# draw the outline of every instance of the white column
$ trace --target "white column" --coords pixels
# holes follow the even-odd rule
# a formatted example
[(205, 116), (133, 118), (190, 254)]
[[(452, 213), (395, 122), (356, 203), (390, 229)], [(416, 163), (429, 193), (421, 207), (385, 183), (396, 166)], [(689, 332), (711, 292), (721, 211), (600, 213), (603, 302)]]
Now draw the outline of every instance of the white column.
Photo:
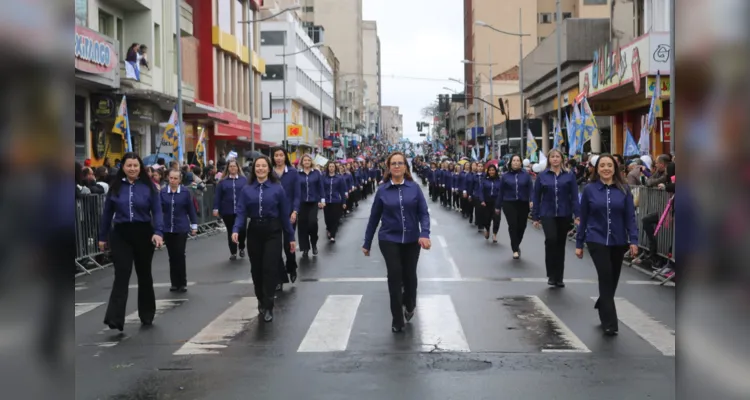
[(546, 117), (542, 117), (542, 151), (545, 155), (550, 151), (549, 132), (550, 132), (549, 119)]

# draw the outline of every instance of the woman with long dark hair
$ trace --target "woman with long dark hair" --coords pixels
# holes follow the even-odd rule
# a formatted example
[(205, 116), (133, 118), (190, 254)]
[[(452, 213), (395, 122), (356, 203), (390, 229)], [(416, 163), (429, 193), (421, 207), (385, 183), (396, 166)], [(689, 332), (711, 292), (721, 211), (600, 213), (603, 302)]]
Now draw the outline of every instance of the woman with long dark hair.
[(420, 249), (430, 249), (430, 218), (427, 204), (421, 189), (413, 180), (406, 166), (406, 157), (400, 151), (390, 154), (386, 162), (387, 168), (384, 178), (384, 183), (376, 192), (365, 234), (365, 238), (362, 251), (368, 257), (376, 229), (381, 225), (378, 234), (379, 246), (386, 263), (393, 332), (401, 332), (406, 322), (410, 321), (414, 315), (417, 297), (417, 267)]
[[(237, 161), (234, 158), (226, 163), (225, 169), (220, 180), (216, 185), (214, 201), (213, 214), (216, 217), (221, 216), (227, 231), (227, 236), (230, 253), (230, 260), (236, 260), (237, 256), (238, 244), (239, 242), (239, 255), (241, 259), (245, 254), (245, 234), (244, 230), (239, 230), (239, 241), (234, 241), (231, 239), (232, 233), (231, 227), (235, 225), (237, 214), (238, 199), (243, 187), (247, 184), (247, 180), (244, 175)], [(241, 226), (245, 226), (243, 220)]]
[(551, 149), (548, 154), (548, 168), (537, 176), (534, 187), (534, 194), (532, 219), (536, 228), (542, 227), (545, 235), (545, 261), (549, 286), (564, 287), (565, 250), (567, 241), (567, 233), (571, 226), (572, 217), (579, 215), (578, 189), (575, 175), (564, 168), (562, 153), (556, 149)]
[(599, 282), (599, 297), (595, 304), (605, 335), (612, 336), (618, 334), (618, 320), (614, 298), (625, 253), (629, 250), (634, 257), (638, 251), (638, 231), (635, 218), (635, 209), (633, 196), (620, 170), (620, 165), (612, 155), (603, 154), (598, 157), (590, 184), (585, 187), (582, 194), (580, 210), (580, 224), (577, 231), (576, 244), (576, 256), (582, 259), (584, 243), (587, 247), (596, 268)]
[(479, 199), (479, 193), (484, 189), (482, 184), (485, 177), (484, 171), (484, 166), (482, 162), (476, 162), (475, 165), (474, 173), (471, 187), (472, 191), (469, 195), (473, 205), (473, 209), (474, 213), (473, 218), (473, 222), (480, 233), (483, 229), (482, 222), (484, 210)]
[(303, 257), (308, 257), (309, 250), (312, 249), (313, 255), (318, 255), (318, 250), (317, 246), (318, 238), (318, 209), (322, 209), (326, 206), (326, 201), (324, 196), (322, 175), (320, 171), (313, 169), (313, 159), (308, 153), (302, 156), (299, 165), (300, 205), (299, 234), (300, 248), (303, 253)]
[[(293, 228), (296, 228), (300, 205), (299, 173), (291, 164), (285, 149), (278, 147), (273, 149), (271, 153), (273, 158), (273, 174), (280, 182), (291, 205), (290, 209), (291, 213), (288, 217)], [(277, 290), (282, 290), (284, 283), (295, 282), (297, 278), (297, 268), (296, 255), (292, 253), (288, 243), (294, 241), (294, 237), (287, 237), (285, 231), (283, 241), (285, 262), (283, 257), (280, 258), (280, 280), (277, 286)]]
[(346, 208), (346, 201), (348, 196), (348, 192), (346, 182), (343, 176), (338, 173), (336, 162), (330, 161), (325, 165), (325, 173), (323, 177), (323, 191), (326, 201), (326, 206), (324, 209), (324, 216), (327, 234), (330, 243), (335, 243), (336, 236), (338, 229), (342, 213)]
[(155, 298), (151, 268), (154, 246), (161, 247), (163, 243), (163, 216), (159, 193), (150, 180), (145, 166), (137, 154), (128, 151), (123, 157), (121, 167), (111, 185), (105, 201), (99, 234), (99, 246), (103, 251), (109, 245), (114, 266), (114, 281), (104, 321), (109, 328), (123, 331), (130, 278), (134, 264), (138, 280), (138, 309), (139, 317), (143, 325), (151, 325), (155, 314)]
[(484, 237), (489, 240), (490, 230), (492, 231), (493, 239), (493, 243), (497, 243), (497, 232), (499, 231), (500, 219), (500, 214), (495, 212), (496, 197), (501, 183), (497, 168), (494, 164), (487, 165), (485, 177), (482, 182), (482, 187), (479, 193), (479, 200), (482, 207), (482, 221), (479, 226), (485, 229)]
[(185, 253), (188, 234), (195, 236), (198, 228), (196, 211), (193, 201), (193, 197), (188, 189), (180, 184), (182, 180), (182, 172), (178, 170), (170, 170), (167, 175), (168, 183), (160, 192), (161, 205), (164, 217), (164, 241), (166, 245), (169, 258), (170, 279), (171, 283), (170, 292), (187, 292), (186, 263), (186, 257)]
[[(252, 165), (250, 180), (240, 193), (237, 209), (237, 217), (232, 230), (231, 239), (237, 244), (242, 230), (247, 231), (247, 245), (255, 294), (258, 301), (258, 310), (265, 322), (273, 321), (274, 298), (278, 280), (278, 262), (284, 236), (292, 239), (289, 243), (290, 252), (295, 253), (294, 230), (290, 221), (291, 203), (277, 177), (271, 171), (271, 162), (268, 157), (263, 156), (255, 159)], [(250, 219), (246, 229), (244, 225), (246, 218)]]
[(530, 175), (523, 169), (523, 162), (519, 154), (513, 154), (510, 158), (508, 165), (508, 172), (502, 175), (500, 186), (495, 204), (495, 211), (498, 215), (502, 210), (505, 215), (514, 259), (519, 259), (521, 254), (520, 247), (528, 222), (528, 217), (530, 209), (530, 201), (533, 190), (533, 184)]

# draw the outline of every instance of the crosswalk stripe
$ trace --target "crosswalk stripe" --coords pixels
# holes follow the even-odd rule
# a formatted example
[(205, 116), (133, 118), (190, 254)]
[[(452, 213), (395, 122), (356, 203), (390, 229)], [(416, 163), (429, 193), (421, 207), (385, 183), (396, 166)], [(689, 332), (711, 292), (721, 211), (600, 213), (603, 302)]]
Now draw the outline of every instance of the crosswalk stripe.
[(345, 351), (347, 347), (357, 312), (363, 296), (359, 295), (329, 295), (321, 307), (301, 343), (297, 352), (328, 352)]
[(227, 309), (176, 351), (173, 355), (218, 354), (220, 349), (226, 348), (231, 339), (242, 331), (249, 322), (256, 318), (258, 314), (257, 310), (258, 302), (255, 297), (244, 297)]
[(418, 297), (416, 314), (414, 318), (418, 321), (422, 351), (427, 352), (469, 352), (470, 348), (450, 295), (423, 295)]
[[(166, 282), (163, 282), (159, 283), (154, 283), (153, 286), (155, 288), (167, 287), (171, 287), (171, 283)], [(129, 284), (129, 289), (133, 289), (138, 288), (138, 284), (131, 284), (130, 286)], [(189, 282), (188, 281), (187, 286), (193, 286), (197, 283), (195, 282)]]
[[(627, 300), (623, 298), (615, 297), (615, 305), (617, 310), (618, 318), (621, 321), (642, 338), (648, 342), (658, 350), (665, 356), (675, 356), (675, 336), (669, 328), (654, 319)], [(596, 296), (591, 298), (596, 300)]]
[(567, 326), (538, 296), (526, 296), (534, 305), (536, 310), (544, 314), (546, 319), (552, 324), (552, 328), (567, 345), (565, 349), (543, 348), (540, 350), (545, 353), (560, 352), (590, 353), (591, 351)]
[(76, 303), (75, 306), (75, 317), (77, 317), (91, 311), (104, 304), (106, 303), (102, 302), (94, 302), (92, 303)]
[[(154, 319), (159, 316), (163, 314), (167, 311), (179, 306), (189, 299), (161, 299), (156, 301), (156, 303)], [(125, 325), (132, 324), (137, 324), (141, 323), (138, 311), (135, 311), (125, 317)], [(113, 330), (106, 328), (99, 333), (104, 334), (111, 332)]]

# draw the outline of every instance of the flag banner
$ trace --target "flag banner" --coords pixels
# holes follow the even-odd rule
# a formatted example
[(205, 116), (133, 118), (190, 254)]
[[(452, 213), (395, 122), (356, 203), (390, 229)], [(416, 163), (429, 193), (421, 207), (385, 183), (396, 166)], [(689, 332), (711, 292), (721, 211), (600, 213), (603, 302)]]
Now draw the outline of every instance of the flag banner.
[(568, 141), (568, 154), (570, 158), (574, 158), (577, 150), (576, 130), (573, 121), (572, 123), (568, 113), (566, 113), (566, 126)]
[(555, 120), (554, 129), (554, 147), (555, 149), (562, 150), (564, 146), (565, 142), (564, 138), (563, 137), (561, 129), (561, 125), (559, 121)]
[(531, 131), (527, 127), (527, 141), (526, 145), (527, 153), (527, 158), (531, 160), (531, 157), (535, 157), (538, 150), (538, 146), (534, 137)]
[(179, 119), (176, 107), (171, 111), (172, 112), (163, 132), (159, 148), (159, 152), (167, 154), (172, 154), (172, 156), (182, 162), (182, 155), (181, 157), (182, 150), (179, 145), (180, 141), (181, 128), (179, 125)]
[(626, 157), (637, 156), (639, 155), (639, 148), (634, 139), (631, 131), (629, 127), (625, 126), (626, 134), (626, 138), (623, 155)]
[(207, 163), (206, 158), (207, 157), (206, 150), (206, 145), (205, 141), (206, 139), (205, 134), (205, 130), (201, 127), (199, 128), (200, 132), (199, 139), (198, 139), (195, 150), (195, 157), (201, 168), (205, 167), (206, 163)]
[(133, 152), (132, 140), (130, 131), (128, 113), (126, 100), (126, 96), (123, 96), (118, 111), (113, 127), (112, 132), (119, 135), (124, 138), (125, 144), (125, 152)]

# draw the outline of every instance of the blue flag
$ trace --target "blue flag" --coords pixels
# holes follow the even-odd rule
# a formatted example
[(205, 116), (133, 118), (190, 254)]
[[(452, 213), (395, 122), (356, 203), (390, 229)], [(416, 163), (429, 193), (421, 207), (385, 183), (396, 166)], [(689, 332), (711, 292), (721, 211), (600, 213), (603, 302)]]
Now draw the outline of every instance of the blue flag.
[(624, 147), (624, 156), (627, 157), (634, 156), (638, 156), (640, 152), (638, 146), (633, 137), (629, 127), (626, 127), (626, 139)]

